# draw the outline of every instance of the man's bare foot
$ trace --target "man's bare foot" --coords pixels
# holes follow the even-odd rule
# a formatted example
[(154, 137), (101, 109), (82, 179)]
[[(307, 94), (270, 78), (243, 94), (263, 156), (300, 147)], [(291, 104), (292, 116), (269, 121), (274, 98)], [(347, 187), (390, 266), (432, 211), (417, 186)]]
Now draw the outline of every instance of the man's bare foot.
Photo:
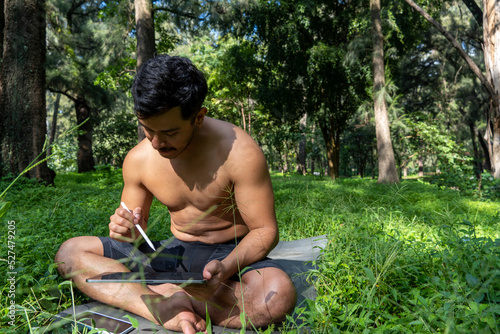
[(174, 331), (181, 331), (185, 334), (194, 334), (198, 332), (206, 332), (206, 323), (204, 319), (194, 311), (191, 301), (191, 297), (183, 291), (179, 291), (168, 297), (164, 297), (160, 298), (156, 297), (152, 299), (145, 300), (151, 312), (158, 323), (163, 325), (166, 329)]

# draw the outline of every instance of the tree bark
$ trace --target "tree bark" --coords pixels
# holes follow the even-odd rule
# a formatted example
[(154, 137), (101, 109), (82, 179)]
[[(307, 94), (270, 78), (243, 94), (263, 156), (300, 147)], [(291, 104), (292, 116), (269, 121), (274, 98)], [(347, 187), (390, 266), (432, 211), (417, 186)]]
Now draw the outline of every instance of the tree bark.
[(390, 134), (390, 129), (384, 91), (385, 83), (384, 57), (383, 44), (383, 38), (380, 14), (380, 0), (370, 0), (370, 6), (372, 25), (373, 51), (373, 68), (374, 82), (373, 86), (374, 100), (374, 109), (376, 126), (377, 148), (378, 153), (379, 173), (378, 182), (383, 183), (398, 183), (399, 181), (395, 160), (392, 142)]
[(493, 91), (490, 95), (490, 116), (493, 126), (492, 133), (492, 164), (493, 174), (495, 178), (500, 178), (500, 2), (496, 0), (483, 0), (483, 38), (484, 42), (483, 49), (487, 81), (491, 84)]
[[(152, 0), (135, 0), (135, 13), (136, 25), (137, 47), (137, 63), (136, 70), (138, 71), (144, 62), (151, 58), (153, 58), (156, 51), (155, 46), (154, 12), (153, 11)], [(144, 130), (140, 124), (138, 126), (138, 142), (142, 141), (145, 137)]]
[(155, 37), (153, 9), (151, 0), (135, 0), (135, 9), (137, 44), (137, 71), (141, 67), (143, 63), (154, 56), (155, 50)]
[[(4, 13), (4, 30), (1, 83), (1, 116), (3, 120), (2, 137), (2, 160), (7, 170), (15, 174), (19, 174), (42, 152), (46, 137), (46, 133), (45, 68), (46, 51), (45, 44), (46, 30), (44, 0), (5, 0), (3, 9)], [(47, 183), (53, 183), (53, 176), (45, 162), (38, 165), (27, 173), (27, 177), (39, 179)]]
[(491, 171), (492, 169), (491, 162), (490, 151), (487, 144), (484, 139), (483, 136), (480, 131), (476, 128), (475, 127), (476, 134), (484, 156), (485, 160), (484, 165), (484, 169)]
[(476, 128), (474, 120), (470, 119), (468, 123), (469, 123), (469, 129), (471, 137), (474, 156), (474, 166), (475, 164), (474, 172), (476, 176), (477, 179), (479, 179), (483, 171), (483, 167), (482, 161), (479, 150), (478, 150), (476, 142), (477, 132), (477, 128)]
[(331, 123), (329, 130), (326, 124), (319, 124), (321, 129), (326, 146), (327, 155), (328, 171), (329, 176), (333, 180), (339, 178), (340, 174), (340, 168), (339, 164), (340, 160), (340, 148), (339, 144), (340, 138), (340, 131), (334, 131), (334, 127)]
[(243, 105), (240, 105), (240, 112), (243, 125), (243, 130), (248, 133), (247, 131), (246, 118), (245, 109)]
[[(75, 106), (77, 121), (77, 125), (81, 125), (78, 129), (78, 145), (79, 149), (77, 155), (78, 173), (88, 172), (94, 170), (95, 164), (93, 156), (92, 145), (92, 132), (93, 128), (92, 125), (91, 120), (85, 121), (91, 117), (91, 109), (89, 106), (87, 101), (82, 97), (77, 97), (74, 102), (75, 102)], [(82, 126), (81, 124), (84, 122), (85, 122)]]
[[(0, 0), (0, 60), (3, 56), (3, 49), (4, 31), (5, 24), (4, 7), (4, 0)], [(1, 90), (0, 93), (1, 95)]]
[(418, 175), (419, 177), (423, 177), (424, 175), (424, 165), (423, 158), (420, 154), (417, 160), (418, 170)]

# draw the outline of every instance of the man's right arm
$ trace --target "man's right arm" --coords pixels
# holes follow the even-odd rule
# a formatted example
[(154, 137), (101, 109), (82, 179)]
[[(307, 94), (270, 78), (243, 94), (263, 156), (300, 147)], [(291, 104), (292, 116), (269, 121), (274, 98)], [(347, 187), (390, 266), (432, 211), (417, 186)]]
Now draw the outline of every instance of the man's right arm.
[(143, 169), (146, 164), (146, 159), (140, 144), (128, 153), (123, 164), (122, 172), (124, 183), (121, 199), (132, 212), (132, 214), (120, 205), (115, 211), (114, 215), (111, 216), (109, 225), (110, 237), (117, 240), (130, 242), (135, 240), (140, 234), (134, 227), (135, 224), (140, 224), (144, 231), (146, 230), (150, 207), (153, 199), (153, 194), (142, 184), (142, 178), (145, 172)]

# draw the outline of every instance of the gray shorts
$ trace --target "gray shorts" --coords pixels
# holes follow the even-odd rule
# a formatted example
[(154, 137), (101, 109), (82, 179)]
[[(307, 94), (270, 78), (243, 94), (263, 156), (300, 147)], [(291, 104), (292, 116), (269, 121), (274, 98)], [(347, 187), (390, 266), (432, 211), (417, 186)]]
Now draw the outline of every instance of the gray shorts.
[[(202, 272), (206, 264), (213, 260), (217, 260), (221, 261), (228, 256), (236, 246), (238, 241), (234, 241), (220, 244), (208, 244), (200, 242), (186, 242), (173, 238), (161, 241), (152, 241), (157, 251), (155, 253), (145, 242), (138, 246), (131, 243), (122, 242), (106, 237), (99, 237), (103, 245), (104, 252), (104, 256), (110, 258), (121, 261), (129, 270), (136, 272), (142, 271), (147, 272)], [(275, 261), (267, 257), (262, 260), (255, 263), (245, 268), (240, 268), (240, 272), (243, 274), (248, 271), (272, 267), (286, 271)], [(238, 274), (231, 278), (238, 280)]]

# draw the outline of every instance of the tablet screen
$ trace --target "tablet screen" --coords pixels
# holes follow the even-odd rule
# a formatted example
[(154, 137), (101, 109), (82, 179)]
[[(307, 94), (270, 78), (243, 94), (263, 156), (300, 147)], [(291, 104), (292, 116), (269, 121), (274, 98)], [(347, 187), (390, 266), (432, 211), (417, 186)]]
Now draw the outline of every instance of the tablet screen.
[(90, 329), (99, 328), (107, 331), (100, 331), (97, 333), (105, 334), (103, 333), (123, 334), (130, 332), (134, 328), (130, 322), (113, 317), (95, 312), (89, 311), (83, 315), (83, 317), (78, 321), (84, 324)]

